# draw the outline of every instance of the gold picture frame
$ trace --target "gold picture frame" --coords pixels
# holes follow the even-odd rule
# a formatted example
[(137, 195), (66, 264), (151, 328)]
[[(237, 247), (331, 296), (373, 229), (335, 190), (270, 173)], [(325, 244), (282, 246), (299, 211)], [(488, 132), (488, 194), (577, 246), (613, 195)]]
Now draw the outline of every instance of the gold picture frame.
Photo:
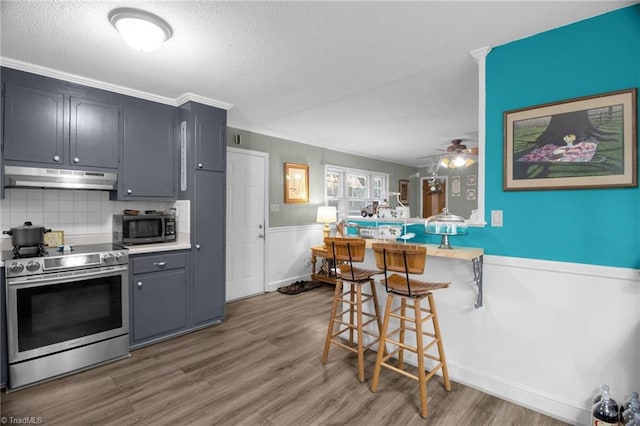
[(503, 189), (506, 191), (622, 187), (637, 187), (637, 88), (623, 90), (578, 98), (504, 112), (504, 170)]
[(309, 166), (304, 164), (288, 163), (284, 163), (284, 202), (287, 204), (307, 204), (309, 201)]

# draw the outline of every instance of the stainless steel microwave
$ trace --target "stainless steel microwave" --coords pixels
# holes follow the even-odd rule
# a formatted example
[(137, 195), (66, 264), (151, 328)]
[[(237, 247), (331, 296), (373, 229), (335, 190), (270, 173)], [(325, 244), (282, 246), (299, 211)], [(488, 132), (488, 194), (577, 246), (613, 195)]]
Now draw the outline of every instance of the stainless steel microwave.
[(113, 241), (125, 245), (157, 243), (171, 242), (176, 241), (176, 220), (174, 215), (162, 214), (121, 215), (113, 215)]

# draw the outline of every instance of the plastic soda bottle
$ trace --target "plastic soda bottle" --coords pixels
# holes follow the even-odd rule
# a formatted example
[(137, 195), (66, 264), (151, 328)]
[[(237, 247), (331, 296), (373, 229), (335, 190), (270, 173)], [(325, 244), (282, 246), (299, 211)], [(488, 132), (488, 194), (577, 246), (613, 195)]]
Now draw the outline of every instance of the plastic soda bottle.
[(618, 408), (614, 401), (610, 397), (608, 391), (602, 393), (599, 401), (593, 406), (592, 415), (592, 426), (617, 426), (619, 417)]

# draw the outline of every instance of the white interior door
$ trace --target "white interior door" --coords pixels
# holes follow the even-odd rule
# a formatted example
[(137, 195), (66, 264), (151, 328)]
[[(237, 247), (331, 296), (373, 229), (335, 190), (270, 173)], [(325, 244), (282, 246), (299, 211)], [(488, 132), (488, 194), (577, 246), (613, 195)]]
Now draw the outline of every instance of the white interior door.
[(226, 300), (229, 301), (265, 292), (265, 262), (266, 206), (265, 202), (268, 198), (267, 154), (248, 150), (228, 148), (227, 152), (226, 231)]

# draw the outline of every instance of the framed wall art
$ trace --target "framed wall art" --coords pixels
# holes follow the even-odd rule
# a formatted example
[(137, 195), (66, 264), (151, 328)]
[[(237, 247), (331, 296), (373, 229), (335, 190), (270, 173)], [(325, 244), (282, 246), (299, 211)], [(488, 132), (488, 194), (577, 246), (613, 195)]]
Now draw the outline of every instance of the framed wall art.
[(284, 163), (284, 202), (288, 204), (303, 203), (309, 203), (309, 165), (290, 163)]
[(578, 98), (504, 112), (504, 174), (503, 187), (504, 191), (525, 190), (623, 187), (637, 187), (637, 88)]
[(409, 206), (409, 182), (411, 181), (404, 179), (400, 179), (399, 182), (399, 199), (401, 203), (405, 206)]

